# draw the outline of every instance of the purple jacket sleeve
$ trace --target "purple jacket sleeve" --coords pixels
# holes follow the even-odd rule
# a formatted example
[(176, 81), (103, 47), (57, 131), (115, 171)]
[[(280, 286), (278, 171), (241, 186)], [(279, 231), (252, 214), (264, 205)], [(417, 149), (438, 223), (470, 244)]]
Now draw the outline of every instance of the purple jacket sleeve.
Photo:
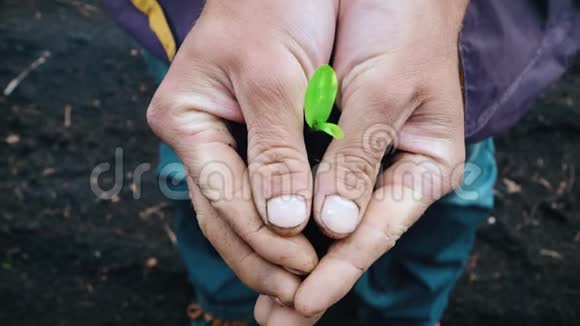
[[(460, 47), (464, 69), (466, 110), (465, 122), (466, 130), (466, 141), (471, 143), (500, 133), (512, 126), (525, 114), (541, 91), (563, 74), (580, 48), (580, 7), (577, 0), (471, 0), (464, 23)], [(163, 50), (153, 34), (149, 29), (146, 17), (132, 6), (130, 0), (104, 0), (105, 7), (116, 21), (146, 48), (159, 58), (165, 58)], [(179, 46), (201, 12), (204, 4), (204, 0), (159, 0)]]
[(580, 48), (580, 8), (571, 0), (536, 1), (528, 0), (472, 0), (465, 19), (460, 48), (462, 56), (465, 78), (466, 118), (466, 136), (468, 141), (473, 142), (499, 133), (514, 125), (527, 111), (538, 95), (550, 84), (563, 74)]

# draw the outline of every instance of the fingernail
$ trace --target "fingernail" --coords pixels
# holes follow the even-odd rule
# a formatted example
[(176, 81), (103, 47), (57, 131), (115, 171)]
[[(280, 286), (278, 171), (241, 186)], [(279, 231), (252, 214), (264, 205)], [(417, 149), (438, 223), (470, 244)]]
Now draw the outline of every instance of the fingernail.
[(269, 223), (281, 228), (293, 228), (298, 226), (305, 222), (307, 218), (306, 205), (305, 199), (301, 196), (287, 195), (289, 196), (282, 196), (271, 199), (267, 202), (267, 211)]
[(328, 196), (324, 202), (321, 214), (321, 218), (326, 227), (337, 234), (345, 234), (352, 233), (357, 228), (359, 221), (359, 208), (353, 201), (337, 196)]

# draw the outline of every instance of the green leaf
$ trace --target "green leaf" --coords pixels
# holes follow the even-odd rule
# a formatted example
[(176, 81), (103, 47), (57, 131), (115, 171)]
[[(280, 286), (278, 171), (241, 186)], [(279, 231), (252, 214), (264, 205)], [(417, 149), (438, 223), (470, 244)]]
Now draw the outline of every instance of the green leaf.
[(316, 126), (316, 129), (324, 132), (335, 138), (335, 139), (340, 140), (344, 138), (344, 134), (342, 130), (338, 125), (331, 123), (324, 123)]
[(338, 83), (335, 71), (328, 65), (324, 65), (319, 67), (310, 80), (305, 97), (305, 115), (307, 124), (314, 129), (319, 125), (326, 123), (331, 113), (336, 98), (338, 87)]

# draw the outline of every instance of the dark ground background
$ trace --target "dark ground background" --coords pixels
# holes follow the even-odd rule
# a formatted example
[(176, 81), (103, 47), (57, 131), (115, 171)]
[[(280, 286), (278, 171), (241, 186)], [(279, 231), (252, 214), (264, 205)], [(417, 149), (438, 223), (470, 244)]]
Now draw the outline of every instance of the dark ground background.
[[(144, 112), (154, 88), (136, 46), (95, 7), (74, 1), (34, 1), (0, 0), (0, 90), (44, 51), (49, 50), (52, 55), (43, 66), (30, 74), (9, 97), (0, 96), (0, 299), (0, 325), (185, 325), (184, 309), (190, 296), (185, 274), (168, 235), (169, 212), (155, 186), (153, 172), (146, 172), (141, 200), (133, 200), (131, 172), (141, 163), (155, 163), (157, 142), (145, 125)], [(570, 72), (541, 98), (533, 112), (519, 126), (497, 141), (501, 175), (497, 190), (497, 209), (479, 232), (477, 244), (467, 270), (453, 296), (445, 321), (449, 325), (577, 325), (580, 314), (580, 216), (578, 173), (580, 165), (580, 65), (579, 59)], [(125, 185), (120, 195), (112, 200), (99, 200), (89, 190), (89, 173), (100, 162), (113, 162), (116, 146), (124, 148)], [(104, 183), (113, 184), (110, 176)]]

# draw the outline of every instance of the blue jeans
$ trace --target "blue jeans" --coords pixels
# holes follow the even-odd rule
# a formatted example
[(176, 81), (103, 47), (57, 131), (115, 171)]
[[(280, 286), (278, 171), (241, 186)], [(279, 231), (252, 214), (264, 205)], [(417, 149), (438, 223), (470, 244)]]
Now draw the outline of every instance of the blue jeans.
[[(450, 292), (461, 274), (474, 242), (476, 229), (479, 223), (487, 217), (493, 206), (493, 189), (497, 175), (493, 139), (489, 139), (467, 146), (466, 175), (461, 189), (448, 195), (431, 206), (413, 227), (400, 239), (395, 247), (374, 263), (355, 285), (354, 291), (362, 303), (359, 311), (361, 320), (375, 324), (402, 325), (433, 325), (440, 319), (447, 305)], [(195, 212), (185, 194), (181, 200), (173, 200), (174, 224), (179, 249), (200, 305), (211, 314), (228, 319), (250, 319), (257, 294), (241, 283), (202, 234), (197, 225)], [(188, 193), (184, 180), (185, 171), (175, 153), (165, 145), (161, 145), (160, 176), (173, 180), (171, 184), (176, 193)], [(166, 72), (166, 67), (150, 61), (150, 67), (154, 75), (160, 80)]]

